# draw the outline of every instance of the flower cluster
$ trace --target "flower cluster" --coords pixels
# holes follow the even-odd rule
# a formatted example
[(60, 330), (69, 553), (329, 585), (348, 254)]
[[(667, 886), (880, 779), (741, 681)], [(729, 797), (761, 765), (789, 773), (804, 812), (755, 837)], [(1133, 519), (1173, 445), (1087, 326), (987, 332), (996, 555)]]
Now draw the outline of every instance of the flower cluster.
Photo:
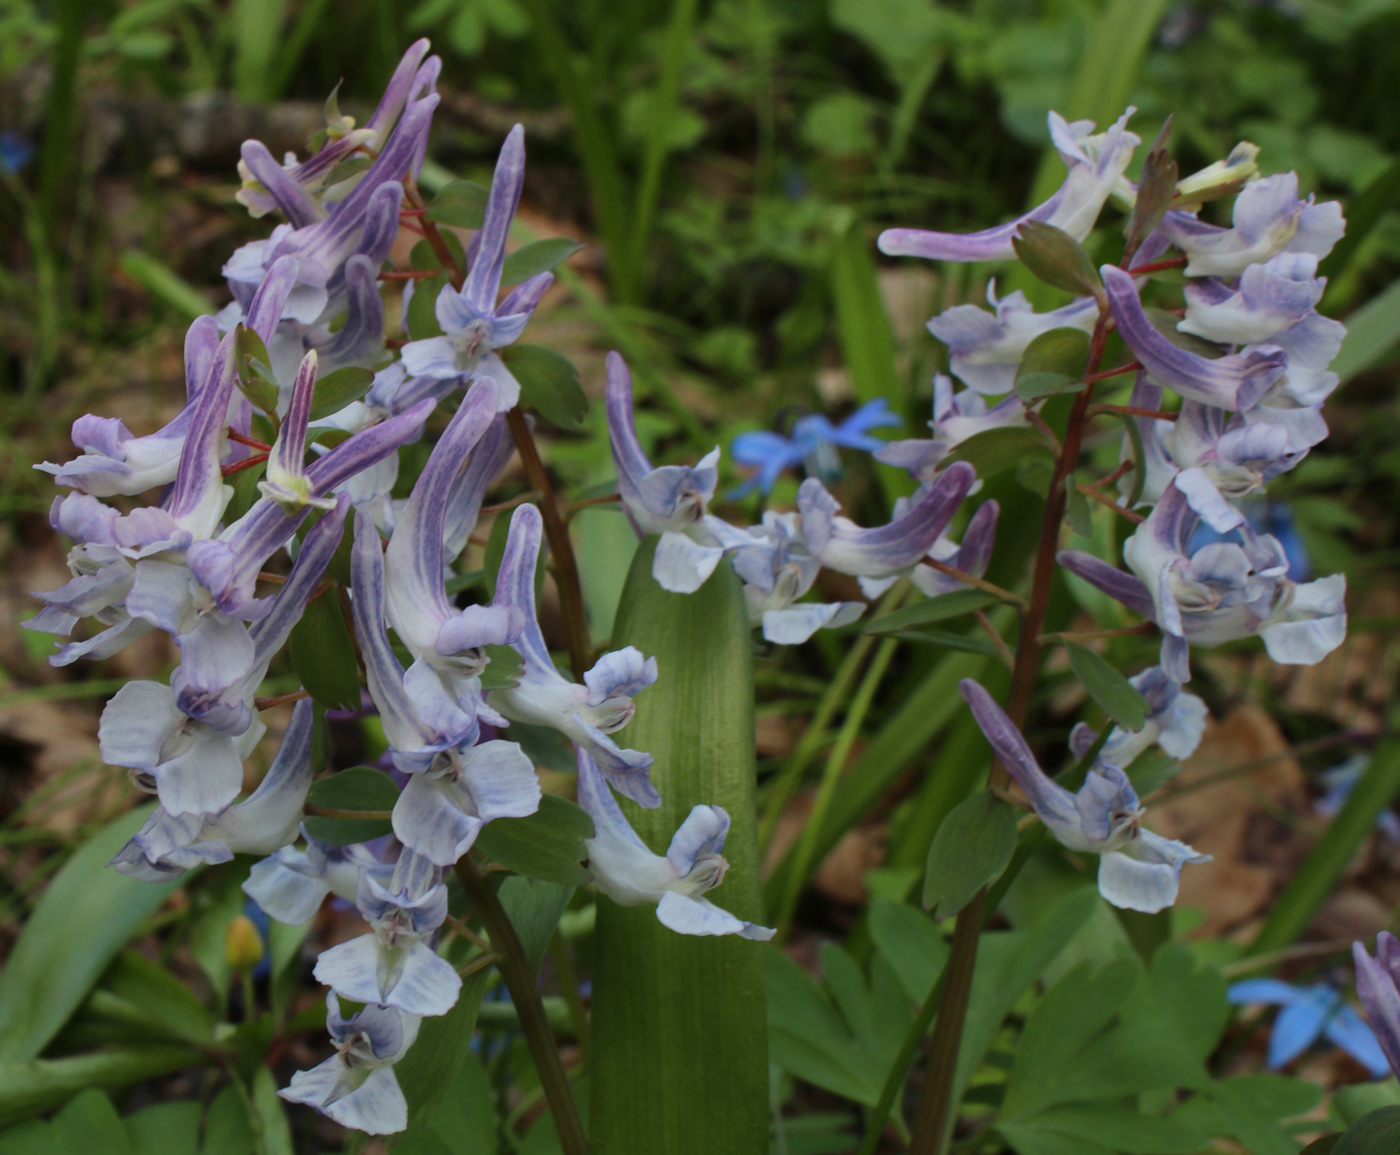
[[(418, 214), (403, 204), (424, 158), (440, 63), (422, 40), (405, 54), (375, 112), (361, 129), (329, 103), (327, 128), (308, 159), (279, 164), (259, 141), (244, 144), (239, 199), (256, 217), (278, 209), (287, 221), (236, 252), (224, 268), (232, 303), (191, 325), (184, 349), (188, 403), (163, 430), (137, 437), (118, 419), (86, 416), (74, 423), (75, 460), (39, 466), (69, 491), (53, 503), (52, 525), (73, 540), (70, 582), (38, 595), (45, 607), (28, 625), (67, 639), (82, 618), (97, 626), (57, 649), (53, 664), (109, 657), (152, 629), (170, 635), (181, 657), (168, 682), (131, 681), (108, 702), (99, 725), (101, 755), (159, 801), (146, 823), (111, 862), (121, 873), (157, 881), (240, 854), (261, 855), (244, 888), (271, 918), (301, 925), (333, 894), (357, 907), (370, 930), (321, 954), (314, 975), (329, 987), (328, 1024), (336, 1054), (281, 1092), (363, 1132), (391, 1133), (406, 1126), (406, 1104), (392, 1067), (415, 1040), (422, 1017), (444, 1015), (456, 1002), (462, 979), (437, 947), (449, 911), (445, 877), (491, 820), (535, 814), (542, 794), (534, 766), (518, 744), (495, 737), (514, 720), (555, 728), (579, 748), (579, 799), (595, 821), (588, 857), (598, 887), (622, 902), (653, 904), (662, 923), (686, 934), (771, 937), (700, 897), (723, 880), (727, 815), (717, 807), (696, 806), (663, 859), (646, 849), (624, 818), (611, 791), (656, 808), (649, 753), (621, 748), (613, 737), (633, 717), (635, 696), (658, 678), (657, 664), (631, 647), (603, 655), (576, 683), (555, 669), (535, 615), (541, 514), (529, 504), (515, 510), (490, 605), (454, 606), (445, 584), (511, 451), (504, 413), (516, 406), (521, 389), (499, 352), (520, 336), (553, 276), (541, 271), (501, 296), (507, 238), (524, 179), (523, 129), (507, 136), (459, 287), (446, 284), (434, 304), (442, 335), (389, 344), (379, 280), (396, 237)], [(266, 732), (257, 691), (309, 604), (347, 593), (370, 706), (380, 719), (398, 784), (390, 839), (343, 847), (312, 838), (300, 825), (313, 775), (313, 703), (298, 700), (268, 773), (243, 802), (244, 763)], [(419, 440), (437, 409), (451, 415), (405, 501), (393, 498), (401, 448)], [(493, 647), (514, 647), (524, 670), (509, 688), (482, 687)], [(102, 500), (154, 492), (156, 502), (124, 512)], [(237, 506), (227, 477), (262, 469)], [(364, 1005), (347, 1019), (339, 999)]]
[[(1115, 328), (1127, 349), (1135, 382), (1127, 407), (1136, 435), (1125, 439), (1119, 509), (1140, 523), (1123, 550), (1128, 572), (1078, 549), (1059, 552), (1060, 564), (1156, 624), (1162, 635), (1160, 664), (1132, 680), (1151, 707), (1147, 728), (1132, 736), (1113, 731), (1076, 796), (1044, 776), (1014, 725), (981, 687), (968, 683), (963, 690), (998, 757), (1059, 841), (1072, 848), (1101, 853), (1100, 890), (1116, 905), (1154, 911), (1174, 901), (1180, 865), (1202, 856), (1140, 828), (1140, 803), (1122, 768), (1153, 739), (1176, 758), (1190, 753), (1199, 737), (1205, 706), (1179, 688), (1190, 679), (1189, 649), (1259, 635), (1274, 661), (1293, 664), (1317, 663), (1340, 644), (1345, 634), (1344, 577), (1335, 575), (1308, 582), (1290, 580), (1287, 551), (1275, 536), (1255, 530), (1236, 503), (1296, 464), (1327, 435), (1320, 407), (1339, 380), (1327, 367), (1339, 351), (1345, 328), (1316, 311), (1325, 284), (1316, 267), (1344, 231), (1339, 206), (1299, 199), (1296, 174), (1257, 178), (1254, 146), (1240, 145), (1226, 161), (1176, 183), (1166, 210), (1121, 267), (1104, 265), (1095, 279), (1090, 261), (1077, 276), (1086, 294), (1056, 310), (1037, 314), (1021, 292), (987, 297), (992, 310), (959, 305), (930, 320), (928, 328), (949, 348), (951, 373), (964, 387), (941, 375), (935, 380), (932, 439), (893, 442), (876, 455), (934, 487), (957, 466), (943, 467), (949, 453), (968, 438), (1013, 426), (1040, 426), (1038, 398), (1014, 391), (1022, 358), (1035, 339), (1056, 329), (1093, 334), (1098, 348)], [(1006, 260), (1018, 255), (1016, 242), (1049, 225), (1060, 231), (1062, 249), (1086, 239), (1110, 198), (1131, 209), (1140, 189), (1124, 176), (1139, 138), (1127, 129), (1132, 109), (1105, 131), (1050, 114), (1050, 135), (1070, 171), (1052, 198), (1017, 220), (971, 236), (893, 228), (879, 238), (883, 252), (946, 261)], [(1151, 272), (1183, 265), (1185, 308), (1177, 314), (1144, 306), (1141, 295)], [(1202, 202), (1238, 190), (1230, 229), (1208, 224), (1197, 217)], [(1201, 525), (1218, 535), (1212, 542), (1193, 543)], [(1139, 506), (1153, 506), (1146, 518), (1127, 508), (1131, 495)], [(1087, 755), (1089, 742), (1075, 742), (1075, 755)]]

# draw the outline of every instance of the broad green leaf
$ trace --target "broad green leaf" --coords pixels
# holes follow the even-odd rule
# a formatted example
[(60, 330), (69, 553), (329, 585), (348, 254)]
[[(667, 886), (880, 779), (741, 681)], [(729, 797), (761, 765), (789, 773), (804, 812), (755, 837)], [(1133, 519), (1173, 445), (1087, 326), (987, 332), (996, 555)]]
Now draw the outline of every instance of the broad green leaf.
[(307, 832), (317, 839), (336, 845), (346, 846), (373, 840), (393, 832), (389, 818), (346, 818), (309, 815), (302, 820)]
[(1097, 653), (1073, 641), (1065, 641), (1065, 647), (1072, 670), (1090, 696), (1114, 722), (1125, 730), (1136, 731), (1142, 729), (1148, 710), (1147, 703), (1139, 692), (1111, 665)]
[(1327, 277), (1331, 283), (1347, 268), (1364, 240), (1400, 197), (1400, 159), (1383, 170), (1356, 196), (1350, 199), (1346, 206), (1346, 233), (1319, 264), (1318, 275)]
[(496, 1114), (490, 1081), (481, 1060), (469, 1050), (463, 1057), (453, 1081), (437, 1106), (428, 1116), (424, 1130), (410, 1129), (398, 1139), (392, 1149), (395, 1155), (478, 1155), (496, 1150)]
[(289, 925), (270, 919), (266, 938), (269, 954), (271, 1004), (275, 1018), (280, 1021), (296, 989), (303, 944), (313, 925), (314, 918), (300, 925)]
[(504, 880), (499, 887), (498, 896), (510, 920), (532, 969), (538, 970), (555, 930), (574, 892), (574, 887), (549, 881), (512, 875)]
[(1102, 300), (1104, 292), (1100, 275), (1092, 260), (1079, 242), (1058, 227), (1037, 220), (1029, 220), (1021, 224), (1012, 245), (1018, 258), (1035, 277), (1052, 286), (1080, 296), (1090, 295)]
[(199, 1128), (202, 1111), (199, 1102), (182, 1100), (159, 1103), (145, 1108), (125, 1117), (123, 1121), (136, 1155), (197, 1155)]
[(1163, 786), (1182, 770), (1181, 761), (1156, 748), (1144, 751), (1128, 766), (1124, 768), (1135, 790), (1141, 798), (1146, 798)]
[(877, 897), (870, 906), (869, 921), (871, 937), (881, 955), (891, 964), (911, 1002), (922, 1004), (943, 970), (949, 953), (949, 947), (935, 924), (925, 915), (912, 907)]
[(435, 307), (437, 299), (448, 280), (446, 273), (416, 281), (405, 315), (405, 325), (409, 339), (416, 341), (444, 335), (436, 316)]
[(1027, 401), (1046, 395), (1079, 391), (1086, 387), (1082, 380), (1089, 349), (1089, 335), (1080, 329), (1064, 327), (1050, 330), (1039, 335), (1029, 344), (1018, 365), (1015, 381), (1015, 390), (1018, 396)]
[(225, 511), (225, 518), (228, 524), (241, 519), (262, 495), (258, 487), (259, 483), (266, 478), (266, 461), (234, 473), (227, 481), (233, 487), (233, 494)]
[(573, 803), (553, 795), (546, 794), (541, 797), (539, 810), (534, 815), (518, 818), (497, 818), (482, 828), (475, 845), (489, 860), (499, 863), (522, 875), (571, 887), (587, 885), (592, 876), (581, 864), (588, 856), (582, 841), (593, 836), (594, 826), (587, 813)]
[(237, 1089), (230, 1085), (219, 1092), (210, 1105), (204, 1127), (204, 1139), (201, 1155), (254, 1155), (255, 1143), (251, 1122)]
[(871, 619), (862, 631), (867, 634), (888, 634), (927, 625), (979, 610), (998, 602), (998, 597), (979, 589), (959, 590), (933, 597)]
[(265, 1064), (259, 1063), (253, 1074), (251, 1091), (252, 1109), (259, 1119), (255, 1131), (261, 1135), (263, 1155), (294, 1155), (292, 1135), (283, 1102), (277, 1095), (278, 1087), (273, 1073)]
[[(1302, 1114), (1316, 1104), (1323, 1088), (1278, 1076), (1256, 1076), (1242, 1076), (1221, 1081), (1212, 1088), (1211, 1095), (1230, 1133), (1242, 1143), (1251, 1155), (1297, 1155), (1297, 1143), (1279, 1122), (1291, 1115)], [(1378, 1147), (1366, 1145), (1354, 1149), (1353, 1155), (1377, 1155)], [(1292, 1109), (1304, 1101), (1303, 1094), (1307, 1095), (1308, 1106), (1297, 1110)], [(1284, 1092), (1282, 1101), (1277, 1094), (1278, 1090)]]
[(63, 1107), (54, 1117), (51, 1124), (57, 1149), (75, 1155), (87, 1152), (100, 1152), (104, 1155), (136, 1155), (128, 1133), (110, 1098), (102, 1090), (90, 1089), (80, 1093)]
[[(670, 1155), (766, 1151), (769, 1133), (768, 1064), (763, 982), (764, 946), (735, 936), (697, 937), (674, 934), (661, 925), (650, 906), (623, 908), (600, 894), (594, 943), (591, 1139), (598, 1150), (640, 1151), (665, 1134)], [(637, 550), (619, 606), (613, 644), (636, 646), (672, 673), (647, 691), (627, 732), (628, 744), (656, 756), (653, 778), (664, 801), (659, 809), (643, 810), (624, 798), (619, 802), (643, 841), (660, 854), (696, 803), (722, 806), (732, 819), (724, 854), (731, 866), (722, 884), (705, 898), (751, 922), (760, 919), (759, 862), (755, 800), (752, 640), (741, 586), (731, 567), (721, 565), (697, 593), (680, 595), (664, 591), (651, 576), (655, 539), (647, 539)]]
[(154, 884), (122, 876), (105, 865), (146, 820), (155, 803), (125, 813), (95, 835), (72, 856), (47, 887), (0, 970), (0, 1064), (11, 1064), (35, 1057), (55, 1035), (110, 962), (137, 929), (180, 885), (180, 881)]
[(1062, 1138), (1079, 1145), (1078, 1150), (1105, 1150), (1133, 1155), (1193, 1155), (1209, 1148), (1209, 1138), (1201, 1132), (1174, 1119), (1152, 1116), (1111, 1103), (1060, 1107), (1012, 1121), (998, 1120), (997, 1129), (1021, 1151), (1037, 1151), (1036, 1140)]
[(433, 1115), (456, 1080), (469, 1052), (479, 1009), (491, 973), (489, 968), (465, 979), (457, 1001), (446, 1015), (427, 1017), (422, 1020), (417, 1039), (402, 1060), (395, 1064), (395, 1072), (408, 1104), (408, 1135), (418, 1132)]
[(192, 895), (190, 921), (186, 942), (190, 953), (203, 971), (214, 992), (217, 1005), (226, 1004), (234, 975), (233, 968), (228, 959), (227, 938), (229, 927), (233, 920), (244, 913), (247, 897), (242, 890), (242, 884), (248, 876), (252, 862), (250, 858), (240, 857), (228, 863), (220, 864), (207, 873), (203, 884)]
[(481, 675), (482, 688), (486, 690), (515, 688), (518, 684), (523, 671), (523, 659), (514, 647), (507, 645), (487, 645), (482, 648), (489, 660)]
[(1347, 1129), (1332, 1151), (1334, 1155), (1379, 1155), (1383, 1152), (1400, 1151), (1400, 1107), (1391, 1106), (1379, 1109), (1365, 1116)]
[(312, 600), (290, 633), (289, 648), (293, 669), (315, 702), (331, 709), (358, 709), (361, 701), (360, 680), (355, 651), (340, 603), (332, 590)]
[(966, 461), (976, 469), (978, 477), (985, 480), (1006, 469), (1022, 465), (1033, 455), (1050, 455), (1050, 448), (1043, 434), (1033, 428), (1012, 426), (982, 431), (960, 442), (944, 459), (943, 464), (950, 464), (956, 461)]
[(525, 245), (506, 256), (502, 267), (501, 282), (503, 286), (515, 285), (541, 273), (551, 270), (585, 247), (582, 243), (569, 238), (549, 238)]
[(1006, 802), (982, 790), (957, 806), (943, 821), (930, 847), (923, 891), (923, 904), (938, 920), (953, 916), (983, 887), (1001, 874), (1015, 849), (1017, 840), (1017, 810)]
[(135, 951), (127, 950), (120, 953), (107, 968), (84, 1007), (87, 1011), (141, 1025), (165, 1038), (152, 1041), (177, 1041), (206, 1046), (213, 1041), (215, 1018), (198, 997), (168, 970)]
[(399, 796), (399, 788), (388, 774), (376, 768), (367, 766), (355, 766), (337, 772), (330, 776), (313, 781), (306, 800), (308, 805), (320, 810), (359, 812), (382, 812), (392, 810)]
[(511, 739), (519, 743), (525, 753), (537, 768), (544, 768), (563, 774), (576, 773), (577, 765), (576, 756), (570, 743), (556, 730), (551, 727), (531, 725), (527, 723), (512, 722), (508, 732)]
[(485, 209), (489, 196), (489, 189), (475, 182), (467, 180), (454, 180), (439, 191), (428, 208), (427, 218), (437, 223), (459, 228), (478, 229), (482, 227)]
[[(493, 519), (484, 552), (483, 575), (488, 596), (494, 598), (496, 581), (509, 533), (510, 517), (502, 512)], [(571, 761), (571, 770), (575, 769)]]
[(1145, 1037), (1155, 1037), (1163, 1051), (1180, 1050), (1202, 1062), (1216, 1049), (1231, 1013), (1225, 994), (1225, 981), (1217, 967), (1199, 961), (1186, 946), (1180, 943), (1167, 943), (1158, 949), (1153, 958), (1146, 984), (1123, 1009), (1124, 1024), (1137, 1028)]
[(588, 412), (588, 400), (581, 387), (577, 369), (567, 358), (543, 346), (515, 344), (500, 350), (500, 356), (520, 384), (522, 405), (528, 405), (553, 424), (571, 432), (580, 430), (580, 421)]
[(206, 1064), (209, 1060), (205, 1052), (191, 1047), (164, 1045), (110, 1046), (97, 1053), (53, 1060), (37, 1059), (0, 1063), (0, 1126), (54, 1108), (85, 1089), (115, 1090), (182, 1069)]
[(1337, 1144), (1342, 1139), (1343, 1132), (1331, 1132), (1317, 1139), (1304, 1148), (1300, 1155), (1335, 1155)]
[(309, 420), (313, 422), (329, 417), (365, 395), (373, 383), (374, 375), (370, 370), (353, 366), (346, 366), (319, 377), (315, 382)]
[(1030, 931), (982, 935), (954, 1086), (954, 1101), (959, 1100), (1009, 1012), (1029, 985), (1036, 980), (1066, 947), (1097, 908), (1099, 900), (1096, 889), (1088, 885), (1057, 900)]
[[(426, 239), (416, 243), (410, 253), (410, 269), (418, 271), (438, 270), (443, 267), (437, 251)], [(465, 254), (460, 240), (456, 234), (450, 231), (440, 231), (440, 236), (449, 254), (456, 263), (458, 269), (465, 270), (466, 266)], [(436, 300), (436, 292), (431, 299)]]

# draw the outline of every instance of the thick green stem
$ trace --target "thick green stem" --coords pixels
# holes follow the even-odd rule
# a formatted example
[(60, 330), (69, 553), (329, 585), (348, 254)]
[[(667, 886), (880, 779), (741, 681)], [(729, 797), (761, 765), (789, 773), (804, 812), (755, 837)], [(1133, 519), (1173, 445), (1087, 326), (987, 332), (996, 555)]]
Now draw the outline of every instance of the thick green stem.
[(481, 875), (468, 854), (456, 863), (455, 872), (469, 901), (479, 917), (499, 958), (498, 966), (518, 1015), (552, 1114), (564, 1155), (587, 1155), (588, 1147), (584, 1129), (555, 1042), (535, 977), (519, 938), (495, 891)]

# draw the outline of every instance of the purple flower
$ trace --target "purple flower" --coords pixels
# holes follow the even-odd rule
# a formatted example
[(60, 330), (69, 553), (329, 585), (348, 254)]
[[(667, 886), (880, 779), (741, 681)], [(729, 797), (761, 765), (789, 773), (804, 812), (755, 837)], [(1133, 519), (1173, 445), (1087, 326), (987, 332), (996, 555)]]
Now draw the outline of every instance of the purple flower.
[(1353, 956), (1356, 968), (1357, 992), (1377, 1042), (1387, 1061), (1392, 1072), (1400, 1073), (1400, 943), (1392, 933), (1383, 931), (1377, 937), (1374, 959), (1368, 955), (1363, 945), (1358, 942), (1353, 944)]

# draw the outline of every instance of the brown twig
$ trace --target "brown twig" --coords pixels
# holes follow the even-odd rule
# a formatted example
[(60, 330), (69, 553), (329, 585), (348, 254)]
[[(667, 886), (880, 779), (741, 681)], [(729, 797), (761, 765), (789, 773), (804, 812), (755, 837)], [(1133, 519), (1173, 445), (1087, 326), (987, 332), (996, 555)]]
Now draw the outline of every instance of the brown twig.
[(1141, 361), (1135, 361), (1110, 369), (1087, 375), (1084, 380), (1092, 383), (1129, 373), (1137, 371), (1143, 368)]
[(1148, 417), (1163, 420), (1174, 421), (1179, 418), (1179, 412), (1146, 408), (1128, 405), (1102, 404), (1092, 406), (1088, 416), (1092, 417), (1108, 413), (1126, 415)]
[(976, 610), (973, 615), (978, 624), (991, 640), (1001, 658), (1008, 668), (1014, 668), (1014, 655), (1007, 644), (983, 610)]
[(1089, 487), (1097, 489), (1114, 483), (1136, 467), (1133, 460), (1129, 459), (1121, 463), (1119, 467), (1108, 475), (1095, 481), (1088, 483)]
[(1081, 483), (1076, 486), (1077, 490), (1089, 498), (1105, 506), (1126, 519), (1138, 524), (1146, 520), (1145, 516), (1120, 506), (1111, 498), (1090, 485)]
[[(441, 263), (455, 289), (460, 291), (465, 281), (465, 273), (457, 264), (452, 253), (434, 222), (423, 216), (421, 231)], [(406, 179), (404, 185), (406, 196), (415, 209), (427, 210), (415, 182)], [(402, 226), (410, 231), (419, 231), (407, 222), (401, 222)]]
[(1180, 256), (1142, 265), (1125, 270), (1134, 276), (1138, 276), (1174, 268), (1184, 267), (1188, 262), (1187, 256)]
[(389, 270), (380, 273), (378, 279), (382, 281), (402, 281), (428, 279), (437, 276), (442, 270), (436, 269), (428, 270)]
[(255, 439), (229, 427), (226, 434), (229, 440), (248, 447), (267, 452), (271, 452), (272, 446), (262, 441)]
[(990, 594), (1022, 610), (1026, 608), (1025, 601), (1012, 592), (983, 579), (929, 557), (924, 557), (920, 562), (930, 568)]
[(226, 477), (261, 464), (269, 460), (270, 452), (263, 452), (252, 456), (234, 464), (221, 466), (221, 476)]
[(303, 688), (299, 688), (295, 691), (283, 694), (266, 697), (254, 698), (254, 705), (257, 710), (265, 710), (304, 699), (310, 696), (309, 691)]
[(1082, 641), (1113, 637), (1143, 635), (1155, 632), (1158, 628), (1154, 622), (1144, 622), (1134, 626), (1087, 631), (1066, 631), (1054, 632), (1041, 635), (1040, 642), (1045, 645), (1068, 641)]

